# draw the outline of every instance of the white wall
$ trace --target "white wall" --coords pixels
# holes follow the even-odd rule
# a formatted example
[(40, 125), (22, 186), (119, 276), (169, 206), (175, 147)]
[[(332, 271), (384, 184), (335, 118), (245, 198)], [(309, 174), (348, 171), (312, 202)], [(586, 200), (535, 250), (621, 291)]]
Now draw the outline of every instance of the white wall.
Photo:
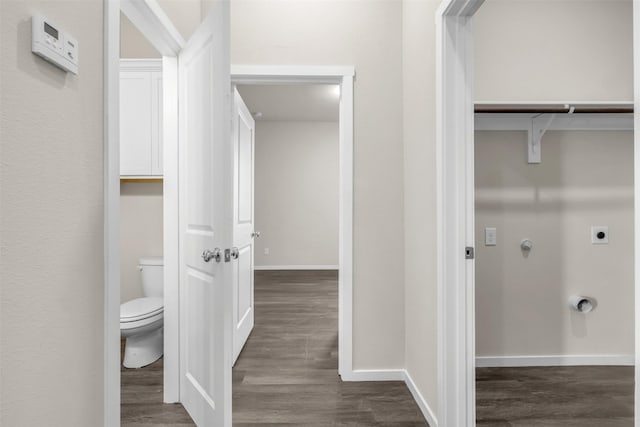
[[(339, 139), (337, 122), (308, 122), (256, 121), (255, 163), (255, 229), (261, 231), (261, 237), (255, 240), (255, 266), (338, 266)], [(264, 253), (264, 248), (269, 248), (269, 256)]]
[(141, 274), (137, 267), (141, 257), (158, 256), (163, 256), (163, 206), (162, 183), (145, 183), (123, 182), (121, 188), (120, 208), (121, 212), (120, 220), (121, 256), (121, 303), (143, 296)]
[(160, 54), (124, 14), (121, 12), (120, 33), (121, 40), (120, 57), (123, 58), (161, 58)]
[[(632, 263), (633, 256), (632, 133), (570, 132), (548, 132), (543, 141), (543, 164), (536, 166), (526, 164), (526, 135), (522, 133), (476, 133), (477, 239), (477, 355), (482, 356), (576, 354), (633, 354)], [(474, 19), (475, 43), (475, 99), (479, 101), (629, 101), (633, 100), (632, 2), (597, 0), (586, 2), (539, 0), (486, 0)], [(574, 292), (592, 294), (601, 302), (597, 310), (585, 317), (568, 311), (566, 300)], [(613, 234), (610, 246), (591, 246), (589, 238), (590, 225), (609, 225)], [(484, 226), (498, 226), (499, 247), (484, 248)], [(524, 259), (517, 246), (524, 236), (535, 241), (530, 258)], [(598, 205), (598, 195), (609, 202)]]
[[(103, 2), (96, 0), (71, 1), (3, 0), (0, 4), (0, 112), (0, 284), (0, 425), (13, 427), (50, 426), (99, 426), (103, 420), (103, 79)], [(67, 74), (31, 53), (31, 16), (36, 13), (46, 15), (79, 40), (81, 52), (79, 75)]]
[(520, 101), (524, 100), (593, 101), (604, 100), (633, 101), (632, 0), (595, 0), (585, 1), (551, 0), (487, 0), (479, 10), (474, 20), (476, 101)]
[(438, 405), (437, 378), (437, 329), (436, 208), (435, 99), (435, 30), (433, 24), (438, 1), (404, 0), (403, 5), (403, 78), (404, 186), (405, 322), (406, 351), (405, 362), (407, 371), (435, 414)]
[[(402, 2), (397, 0), (361, 1), (328, 1), (321, 0), (297, 1), (233, 0), (231, 7), (231, 59), (233, 64), (354, 65), (356, 70), (354, 124), (355, 128), (354, 235), (354, 348), (354, 367), (358, 369), (379, 369), (400, 368), (404, 366), (404, 251), (402, 109)], [(425, 17), (425, 25), (431, 25), (433, 17)]]
[[(633, 230), (633, 131), (601, 132), (554, 131), (546, 133), (543, 141), (541, 165), (531, 165), (526, 162), (527, 136), (525, 132), (476, 132), (476, 339), (478, 356), (549, 355), (632, 355), (634, 347)], [(585, 315), (569, 309), (567, 299), (573, 294), (593, 296), (599, 303), (593, 312)], [(591, 226), (609, 225), (610, 241), (608, 245), (591, 245)], [(484, 230), (486, 226), (498, 228), (498, 246), (484, 246)], [(524, 257), (518, 246), (524, 237), (533, 241), (533, 248), (528, 257)]]

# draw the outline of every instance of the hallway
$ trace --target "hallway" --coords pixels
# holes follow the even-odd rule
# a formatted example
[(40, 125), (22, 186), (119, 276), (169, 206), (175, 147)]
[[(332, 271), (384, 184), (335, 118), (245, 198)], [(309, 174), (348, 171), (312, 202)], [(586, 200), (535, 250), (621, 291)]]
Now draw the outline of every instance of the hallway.
[[(404, 382), (341, 382), (337, 372), (338, 289), (336, 271), (256, 271), (255, 276), (255, 327), (233, 370), (233, 425), (239, 427), (251, 427), (284, 425), (312, 427), (351, 426), (426, 427), (426, 423)], [(122, 427), (159, 425), (174, 426), (193, 426), (192, 422), (180, 404), (162, 404), (162, 359), (143, 369), (122, 369)]]
[(287, 424), (319, 427), (332, 425), (410, 427), (427, 425), (404, 383), (400, 382), (341, 382), (337, 372), (338, 304), (337, 271), (257, 271), (255, 277), (255, 328), (237, 362), (233, 374), (233, 408), (234, 426), (251, 427)]

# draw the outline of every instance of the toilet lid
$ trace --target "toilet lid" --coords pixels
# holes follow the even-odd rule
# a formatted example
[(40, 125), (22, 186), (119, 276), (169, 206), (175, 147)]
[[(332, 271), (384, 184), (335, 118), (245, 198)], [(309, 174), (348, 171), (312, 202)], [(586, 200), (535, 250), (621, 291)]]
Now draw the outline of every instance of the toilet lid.
[(144, 297), (129, 301), (121, 305), (120, 312), (120, 322), (131, 322), (140, 320), (157, 315), (163, 311), (163, 304), (164, 302), (162, 297)]

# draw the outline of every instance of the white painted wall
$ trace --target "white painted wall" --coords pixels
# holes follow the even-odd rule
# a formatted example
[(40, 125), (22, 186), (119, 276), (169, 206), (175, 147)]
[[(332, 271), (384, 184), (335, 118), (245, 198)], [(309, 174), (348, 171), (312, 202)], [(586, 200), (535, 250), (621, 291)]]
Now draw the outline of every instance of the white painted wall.
[[(103, 2), (98, 0), (66, 1), (2, 0), (0, 7), (0, 112), (0, 288), (0, 425), (16, 427), (45, 426), (100, 426), (103, 421), (103, 38)], [(79, 75), (67, 74), (31, 53), (31, 15), (40, 12), (79, 39), (81, 48)]]
[(202, 10), (206, 1), (200, 0), (157, 0), (159, 5), (170, 18), (173, 23), (185, 40), (188, 40), (202, 20)]
[[(634, 344), (633, 233), (633, 131), (601, 132), (554, 131), (546, 133), (543, 141), (541, 165), (529, 165), (526, 160), (527, 136), (525, 132), (476, 132), (476, 326), (477, 356), (603, 355), (633, 355)], [(567, 299), (574, 294), (592, 296), (598, 300), (598, 307), (590, 314), (579, 314), (568, 307)], [(591, 225), (609, 225), (610, 245), (591, 245)], [(486, 226), (498, 228), (498, 246), (484, 247), (484, 230)], [(524, 237), (533, 241), (533, 248), (528, 257), (522, 255), (519, 246)]]
[(144, 183), (122, 182), (121, 187), (120, 207), (121, 211), (120, 221), (121, 231), (121, 303), (143, 296), (141, 274), (137, 267), (141, 257), (158, 256), (163, 256), (163, 206), (162, 183)]
[(633, 101), (632, 0), (591, 0), (587, 1), (551, 0), (487, 0), (479, 10), (474, 20), (476, 101), (519, 101), (528, 100), (589, 101), (598, 100)]
[[(204, 1), (198, 0), (158, 0), (158, 3), (163, 10), (170, 18), (172, 22), (185, 40), (188, 40), (193, 32), (201, 22), (202, 10), (205, 6)], [(161, 56), (158, 51), (154, 48), (124, 14), (121, 13), (121, 58), (160, 58)]]
[[(397, 0), (357, 1), (233, 0), (231, 7), (231, 63), (237, 64), (354, 65), (357, 74), (354, 91), (355, 106), (354, 123), (355, 128), (354, 155), (355, 182), (354, 203), (354, 286), (353, 327), (354, 369), (387, 369), (404, 367), (404, 250), (402, 110), (402, 2)], [(433, 19), (427, 15), (424, 25), (432, 25)]]
[[(255, 169), (255, 229), (261, 231), (261, 237), (255, 240), (255, 264), (257, 268), (264, 266), (337, 266), (338, 262), (339, 145), (338, 122), (256, 121)], [(269, 256), (264, 253), (264, 248), (269, 248)]]
[(120, 33), (121, 40), (120, 57), (123, 58), (161, 58), (160, 54), (124, 14), (121, 12)]
[[(632, 133), (570, 132), (551, 132), (545, 135), (542, 165), (526, 165), (526, 136), (522, 133), (476, 133), (477, 241), (477, 356), (580, 354), (633, 354), (632, 262), (633, 256)], [(632, 2), (597, 0), (586, 2), (539, 0), (487, 0), (475, 17), (475, 99), (479, 101), (629, 101), (633, 100)], [(586, 317), (570, 313), (565, 300), (574, 292), (593, 294), (600, 302), (598, 309)], [(608, 246), (591, 246), (589, 238), (590, 225), (609, 225), (617, 238)], [(499, 247), (484, 248), (484, 226), (498, 226)], [(525, 260), (516, 246), (524, 236), (534, 240), (534, 252)], [(609, 201), (598, 206), (598, 195)]]
[(435, 30), (433, 24), (438, 1), (404, 0), (403, 5), (403, 120), (404, 154), (404, 223), (405, 313), (405, 365), (418, 390), (435, 414), (438, 405), (437, 378), (437, 324), (436, 215), (435, 92)]

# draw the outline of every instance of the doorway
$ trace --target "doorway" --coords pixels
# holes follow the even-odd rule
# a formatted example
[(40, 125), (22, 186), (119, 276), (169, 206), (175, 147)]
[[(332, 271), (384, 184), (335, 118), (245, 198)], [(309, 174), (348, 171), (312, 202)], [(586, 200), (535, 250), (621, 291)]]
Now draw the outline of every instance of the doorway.
[[(259, 419), (263, 422), (312, 422), (310, 411), (292, 409), (305, 407), (305, 399), (296, 402), (294, 387), (305, 388), (305, 393), (311, 393), (314, 386), (321, 383), (325, 389), (340, 380), (337, 374), (338, 299), (339, 173), (339, 89), (337, 85), (320, 84), (256, 85), (237, 85), (238, 94), (255, 120), (255, 230), (257, 235), (253, 242), (255, 253), (254, 297), (255, 329), (246, 341), (233, 369), (234, 422), (241, 423)], [(249, 304), (242, 304), (242, 286), (238, 286), (237, 333), (242, 337), (242, 320)], [(258, 394), (262, 396), (258, 401), (254, 397)]]
[[(178, 325), (180, 300), (177, 283), (179, 283), (178, 244), (178, 125), (177, 121), (178, 71), (176, 56), (185, 43), (163, 13), (159, 13), (153, 1), (143, 3), (122, 1), (123, 6), (132, 7), (147, 23), (145, 31), (163, 56), (164, 99), (170, 101), (165, 105), (163, 148), (165, 155), (164, 170), (165, 284), (177, 284), (165, 287), (165, 339), (164, 402), (181, 402), (180, 383), (179, 346), (180, 335)], [(120, 300), (119, 283), (119, 211), (120, 183), (118, 133), (118, 104), (119, 52), (119, 27), (120, 1), (106, 3), (105, 23), (107, 42), (107, 55), (109, 60), (105, 62), (107, 81), (105, 92), (106, 105), (105, 114), (106, 149), (105, 182), (105, 425), (118, 425), (120, 417), (119, 350), (116, 345), (121, 337), (118, 325)], [(351, 348), (352, 264), (353, 172), (353, 67), (235, 67), (235, 78), (244, 82), (271, 81), (296, 83), (305, 82), (332, 83), (341, 85), (340, 124), (341, 187), (340, 198), (340, 220), (343, 225), (340, 240), (340, 303), (340, 371), (346, 381), (352, 377)], [(174, 250), (175, 256), (167, 255)], [(174, 179), (166, 179), (169, 174)]]
[[(473, 260), (474, 234), (474, 175), (473, 64), (473, 37), (472, 18), (483, 2), (479, 1), (461, 1), (451, 0), (443, 3), (438, 12), (438, 58), (441, 65), (438, 70), (438, 94), (439, 204), (439, 224), (442, 230), (439, 240), (439, 266), (441, 270), (438, 281), (440, 318), (439, 335), (440, 354), (439, 367), (442, 373), (439, 381), (441, 422), (447, 425), (475, 426), (475, 356), (476, 352), (475, 331), (475, 264)], [(638, 165), (636, 148), (634, 198), (637, 207), (638, 195)], [(636, 208), (634, 214), (636, 226), (640, 217)], [(638, 298), (638, 280), (634, 284), (636, 299)], [(640, 139), (636, 133), (634, 137), (636, 147)], [(640, 16), (636, 7), (636, 27)], [(634, 262), (637, 276), (637, 250)], [(637, 225), (635, 230), (637, 242), (638, 230)], [(636, 316), (636, 338), (638, 329)]]
[[(339, 320), (338, 333), (338, 371), (343, 380), (348, 381), (353, 379), (352, 358), (352, 297), (353, 255), (353, 81), (355, 74), (353, 67), (307, 66), (254, 66), (231, 65), (231, 82), (237, 86), (250, 85), (333, 85), (339, 87), (338, 135), (339, 143), (338, 221), (339, 225), (338, 248), (338, 316)], [(265, 248), (261, 248), (263, 253)]]

